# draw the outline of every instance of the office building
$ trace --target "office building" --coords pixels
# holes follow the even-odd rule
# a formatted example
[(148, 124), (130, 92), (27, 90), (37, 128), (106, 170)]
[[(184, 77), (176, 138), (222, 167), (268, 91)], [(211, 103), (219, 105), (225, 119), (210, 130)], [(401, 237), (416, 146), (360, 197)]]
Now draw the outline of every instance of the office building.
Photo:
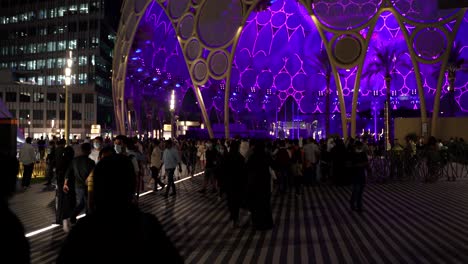
[(104, 131), (112, 129), (114, 123), (111, 85), (112, 59), (116, 28), (118, 21), (121, 1), (93, 0), (44, 1), (32, 0), (2, 0), (0, 4), (0, 70), (11, 72), (11, 78), (0, 85), (0, 96), (13, 116), (19, 120), (20, 129), (26, 134), (36, 137), (60, 133), (63, 134), (65, 114), (65, 70), (67, 53), (71, 51), (73, 56), (72, 83), (70, 87), (71, 121), (71, 134), (82, 138), (89, 134), (92, 125), (100, 124)]

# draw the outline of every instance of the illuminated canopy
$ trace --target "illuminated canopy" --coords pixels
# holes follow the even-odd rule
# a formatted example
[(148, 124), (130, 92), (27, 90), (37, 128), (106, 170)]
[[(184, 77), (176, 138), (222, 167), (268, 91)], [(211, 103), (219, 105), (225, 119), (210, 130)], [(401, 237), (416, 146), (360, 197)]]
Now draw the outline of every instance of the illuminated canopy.
[(468, 73), (461, 71), (456, 74), (454, 100), (447, 96), (448, 79), (445, 74), (439, 74), (445, 65), (454, 42), (460, 46), (460, 57), (468, 59), (468, 19), (464, 10), (437, 10), (437, 0), (343, 0), (335, 1), (281, 0), (271, 1), (261, 8), (255, 8), (257, 0), (138, 0), (125, 2), (115, 51), (113, 78), (114, 99), (120, 131), (145, 130), (146, 123), (137, 121), (157, 116), (158, 112), (169, 107), (168, 102), (172, 89), (177, 94), (176, 111), (180, 111), (186, 92), (193, 89), (205, 121), (209, 125), (208, 115), (212, 111), (225, 115), (224, 123), (228, 124), (233, 115), (271, 119), (285, 106), (285, 102), (295, 102), (297, 114), (304, 117), (325, 113), (326, 74), (316, 60), (320, 53), (327, 54), (331, 64), (331, 111), (338, 121), (336, 130), (344, 133), (348, 122), (352, 122), (351, 133), (366, 127), (366, 120), (375, 109), (381, 109), (385, 98), (385, 82), (383, 74), (369, 75), (365, 73), (379, 53), (379, 47), (391, 47), (399, 51), (391, 72), (391, 106), (396, 113), (421, 116), (424, 123), (427, 113), (432, 114), (437, 99), (438, 81), (440, 75), (440, 113), (455, 105), (457, 115), (466, 115), (468, 111)]

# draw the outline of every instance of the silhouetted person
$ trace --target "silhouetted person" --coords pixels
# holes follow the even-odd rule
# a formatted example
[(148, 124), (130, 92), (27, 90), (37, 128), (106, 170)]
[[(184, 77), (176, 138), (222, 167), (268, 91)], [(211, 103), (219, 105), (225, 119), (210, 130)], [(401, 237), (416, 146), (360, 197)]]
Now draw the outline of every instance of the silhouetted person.
[(138, 208), (132, 203), (136, 184), (134, 168), (129, 158), (122, 155), (112, 155), (101, 159), (94, 169), (93, 181), (94, 189), (95, 212), (79, 220), (66, 239), (60, 252), (56, 263), (183, 263), (182, 259), (166, 235), (157, 219), (152, 215), (140, 212)]
[(2, 246), (0, 246), (0, 263), (30, 263), (30, 250), (29, 243), (24, 234), (23, 226), (17, 217), (9, 208), (8, 203), (8, 199), (12, 196), (15, 191), (17, 177), (19, 169), (19, 164), (17, 158), (6, 156), (0, 153), (0, 163), (2, 171), (0, 179), (0, 241)]
[(76, 218), (81, 212), (85, 207), (87, 213), (87, 199), (88, 193), (87, 191), (86, 180), (94, 168), (95, 163), (89, 156), (91, 153), (92, 147), (90, 143), (82, 143), (81, 146), (81, 155), (73, 159), (67, 171), (65, 176), (65, 180), (63, 188), (64, 193), (68, 193), (70, 190), (70, 179), (74, 179), (75, 201), (75, 206), (70, 216), (71, 222), (74, 223), (76, 222)]
[(363, 150), (364, 146), (362, 142), (357, 141), (354, 146), (354, 152), (352, 158), (351, 178), (352, 182), (352, 193), (350, 201), (351, 209), (360, 212), (362, 212), (363, 207), (362, 202), (363, 198), (363, 194), (366, 181), (366, 171), (369, 165), (368, 160), (367, 153)]
[(248, 199), (249, 207), (251, 211), (252, 221), (255, 229), (262, 230), (272, 229), (273, 225), (271, 205), (271, 180), (270, 176), (268, 158), (265, 152), (265, 146), (263, 142), (259, 141), (254, 143), (253, 152), (249, 158), (247, 163), (248, 177)]
[(36, 160), (36, 154), (34, 148), (31, 144), (32, 142), (32, 138), (28, 137), (19, 152), (19, 161), (24, 164), (23, 165), (23, 176), (21, 184), (22, 184), (23, 190), (25, 190), (30, 187), (30, 183), (34, 168), (34, 164)]
[(56, 172), (57, 185), (56, 194), (57, 203), (56, 214), (56, 224), (62, 224), (64, 220), (70, 217), (71, 212), (74, 207), (75, 202), (74, 189), (74, 185), (69, 187), (71, 191), (67, 194), (63, 193), (63, 188), (65, 180), (65, 175), (68, 168), (73, 160), (74, 154), (73, 148), (69, 146), (65, 147), (65, 140), (61, 139), (57, 144), (56, 152), (56, 160), (55, 164)]
[(233, 141), (230, 146), (230, 150), (227, 157), (226, 170), (226, 186), (227, 202), (230, 214), (230, 219), (236, 228), (239, 224), (239, 211), (242, 205), (242, 201), (246, 199), (244, 199), (246, 189), (247, 179), (245, 169), (245, 160), (243, 156), (239, 153), (240, 141)]

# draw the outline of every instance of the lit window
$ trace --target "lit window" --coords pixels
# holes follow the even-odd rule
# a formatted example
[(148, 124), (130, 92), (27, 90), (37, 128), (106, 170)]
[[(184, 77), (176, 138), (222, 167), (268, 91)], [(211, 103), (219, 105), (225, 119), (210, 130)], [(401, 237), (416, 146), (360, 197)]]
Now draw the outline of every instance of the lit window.
[(97, 37), (92, 37), (91, 42), (91, 47), (93, 48), (98, 47), (99, 43), (99, 38)]
[(61, 6), (63, 7), (58, 8), (58, 15), (59, 17), (63, 17), (64, 16), (66, 11), (67, 11), (67, 8), (65, 6)]
[(21, 22), (28, 21), (28, 17), (27, 13), (23, 13), (25, 14), (20, 14), (19, 17), (19, 19)]
[(40, 28), (39, 31), (39, 35), (43, 36), (47, 35), (47, 28)]
[(70, 40), (68, 44), (68, 48), (73, 50), (77, 48), (77, 41), (75, 38), (74, 40)]
[(45, 69), (46, 67), (46, 60), (42, 59), (41, 60), (37, 60), (37, 69)]
[(18, 21), (18, 16), (12, 16), (10, 20), (11, 20), (11, 23), (17, 23)]
[(79, 66), (83, 66), (87, 65), (87, 56), (79, 56), (78, 60), (78, 64)]
[(66, 59), (62, 58), (57, 58), (56, 63), (56, 67), (59, 68), (64, 68), (65, 66)]
[(66, 41), (64, 40), (62, 41), (58, 41), (57, 44), (57, 49), (58, 51), (62, 51), (66, 49)]
[(56, 83), (56, 79), (54, 75), (50, 76), (47, 76), (46, 79), (46, 85), (55, 85)]
[(56, 84), (59, 85), (65, 85), (65, 76), (63, 75), (59, 75), (57, 76), (57, 80)]
[(73, 14), (76, 14), (78, 10), (78, 9), (77, 5), (72, 5), (69, 7), (69, 11)]
[(37, 84), (40, 85), (44, 85), (45, 84), (44, 81), (44, 77), (42, 76), (38, 76), (37, 79)]
[(47, 45), (47, 50), (48, 52), (52, 52), (56, 51), (56, 42), (48, 42)]
[(28, 49), (28, 53), (33, 54), (35, 54), (37, 51), (37, 47), (36, 43), (31, 43), (33, 44), (29, 44)]
[(41, 9), (38, 13), (38, 18), (41, 19), (47, 19), (47, 10), (43, 9), (42, 11)]
[(87, 73), (80, 73), (79, 76), (79, 84), (87, 84)]
[(36, 60), (31, 60), (33, 61), (28, 61), (27, 64), (27, 70), (36, 70)]
[(57, 12), (56, 8), (53, 8), (49, 10), (49, 18), (55, 18), (57, 16)]
[(8, 55), (8, 47), (1, 47), (0, 53), (1, 51), (0, 55), (4, 56)]
[(21, 61), (20, 60), (18, 69), (21, 70), (26, 70), (27, 65), (26, 61)]
[(58, 26), (56, 29), (56, 33), (59, 34), (63, 34), (65, 32), (65, 28), (62, 26)]
[(44, 93), (36, 92), (34, 93), (33, 94), (33, 102), (44, 102)]
[(46, 52), (47, 50), (47, 43), (38, 43), (37, 46), (37, 52), (39, 53)]
[(95, 64), (95, 55), (92, 55), (91, 58), (91, 65), (94, 66)]
[(87, 14), (88, 12), (88, 4), (86, 3), (84, 4), (80, 4), (80, 10), (79, 10), (81, 14)]
[(50, 58), (52, 59), (47, 59), (47, 68), (50, 69), (55, 68), (55, 63), (56, 59), (54, 58)]

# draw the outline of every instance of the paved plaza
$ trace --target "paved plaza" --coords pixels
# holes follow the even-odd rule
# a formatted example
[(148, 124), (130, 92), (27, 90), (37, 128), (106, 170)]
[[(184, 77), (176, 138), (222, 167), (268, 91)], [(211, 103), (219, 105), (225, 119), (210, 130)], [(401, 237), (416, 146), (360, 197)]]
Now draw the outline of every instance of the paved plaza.
[[(409, 182), (368, 185), (365, 194), (365, 212), (360, 215), (348, 209), (349, 188), (326, 186), (306, 187), (303, 196), (287, 195), (272, 195), (274, 227), (271, 231), (255, 231), (249, 226), (233, 229), (229, 222), (225, 201), (218, 200), (215, 194), (202, 195), (195, 191), (201, 187), (201, 176), (178, 183), (179, 192), (176, 198), (165, 199), (158, 194), (149, 194), (139, 198), (142, 211), (155, 214), (187, 263), (468, 263), (468, 181), (447, 182), (443, 181), (431, 184)], [(16, 195), (11, 204), (13, 208), (25, 225), (26, 233), (51, 225), (54, 219), (53, 206), (53, 192), (42, 191), (42, 186), (37, 185), (26, 192)], [(53, 263), (65, 235), (59, 226), (30, 237), (33, 263)], [(152, 254), (155, 252), (142, 252), (142, 254)], [(249, 215), (243, 214), (246, 221)]]

